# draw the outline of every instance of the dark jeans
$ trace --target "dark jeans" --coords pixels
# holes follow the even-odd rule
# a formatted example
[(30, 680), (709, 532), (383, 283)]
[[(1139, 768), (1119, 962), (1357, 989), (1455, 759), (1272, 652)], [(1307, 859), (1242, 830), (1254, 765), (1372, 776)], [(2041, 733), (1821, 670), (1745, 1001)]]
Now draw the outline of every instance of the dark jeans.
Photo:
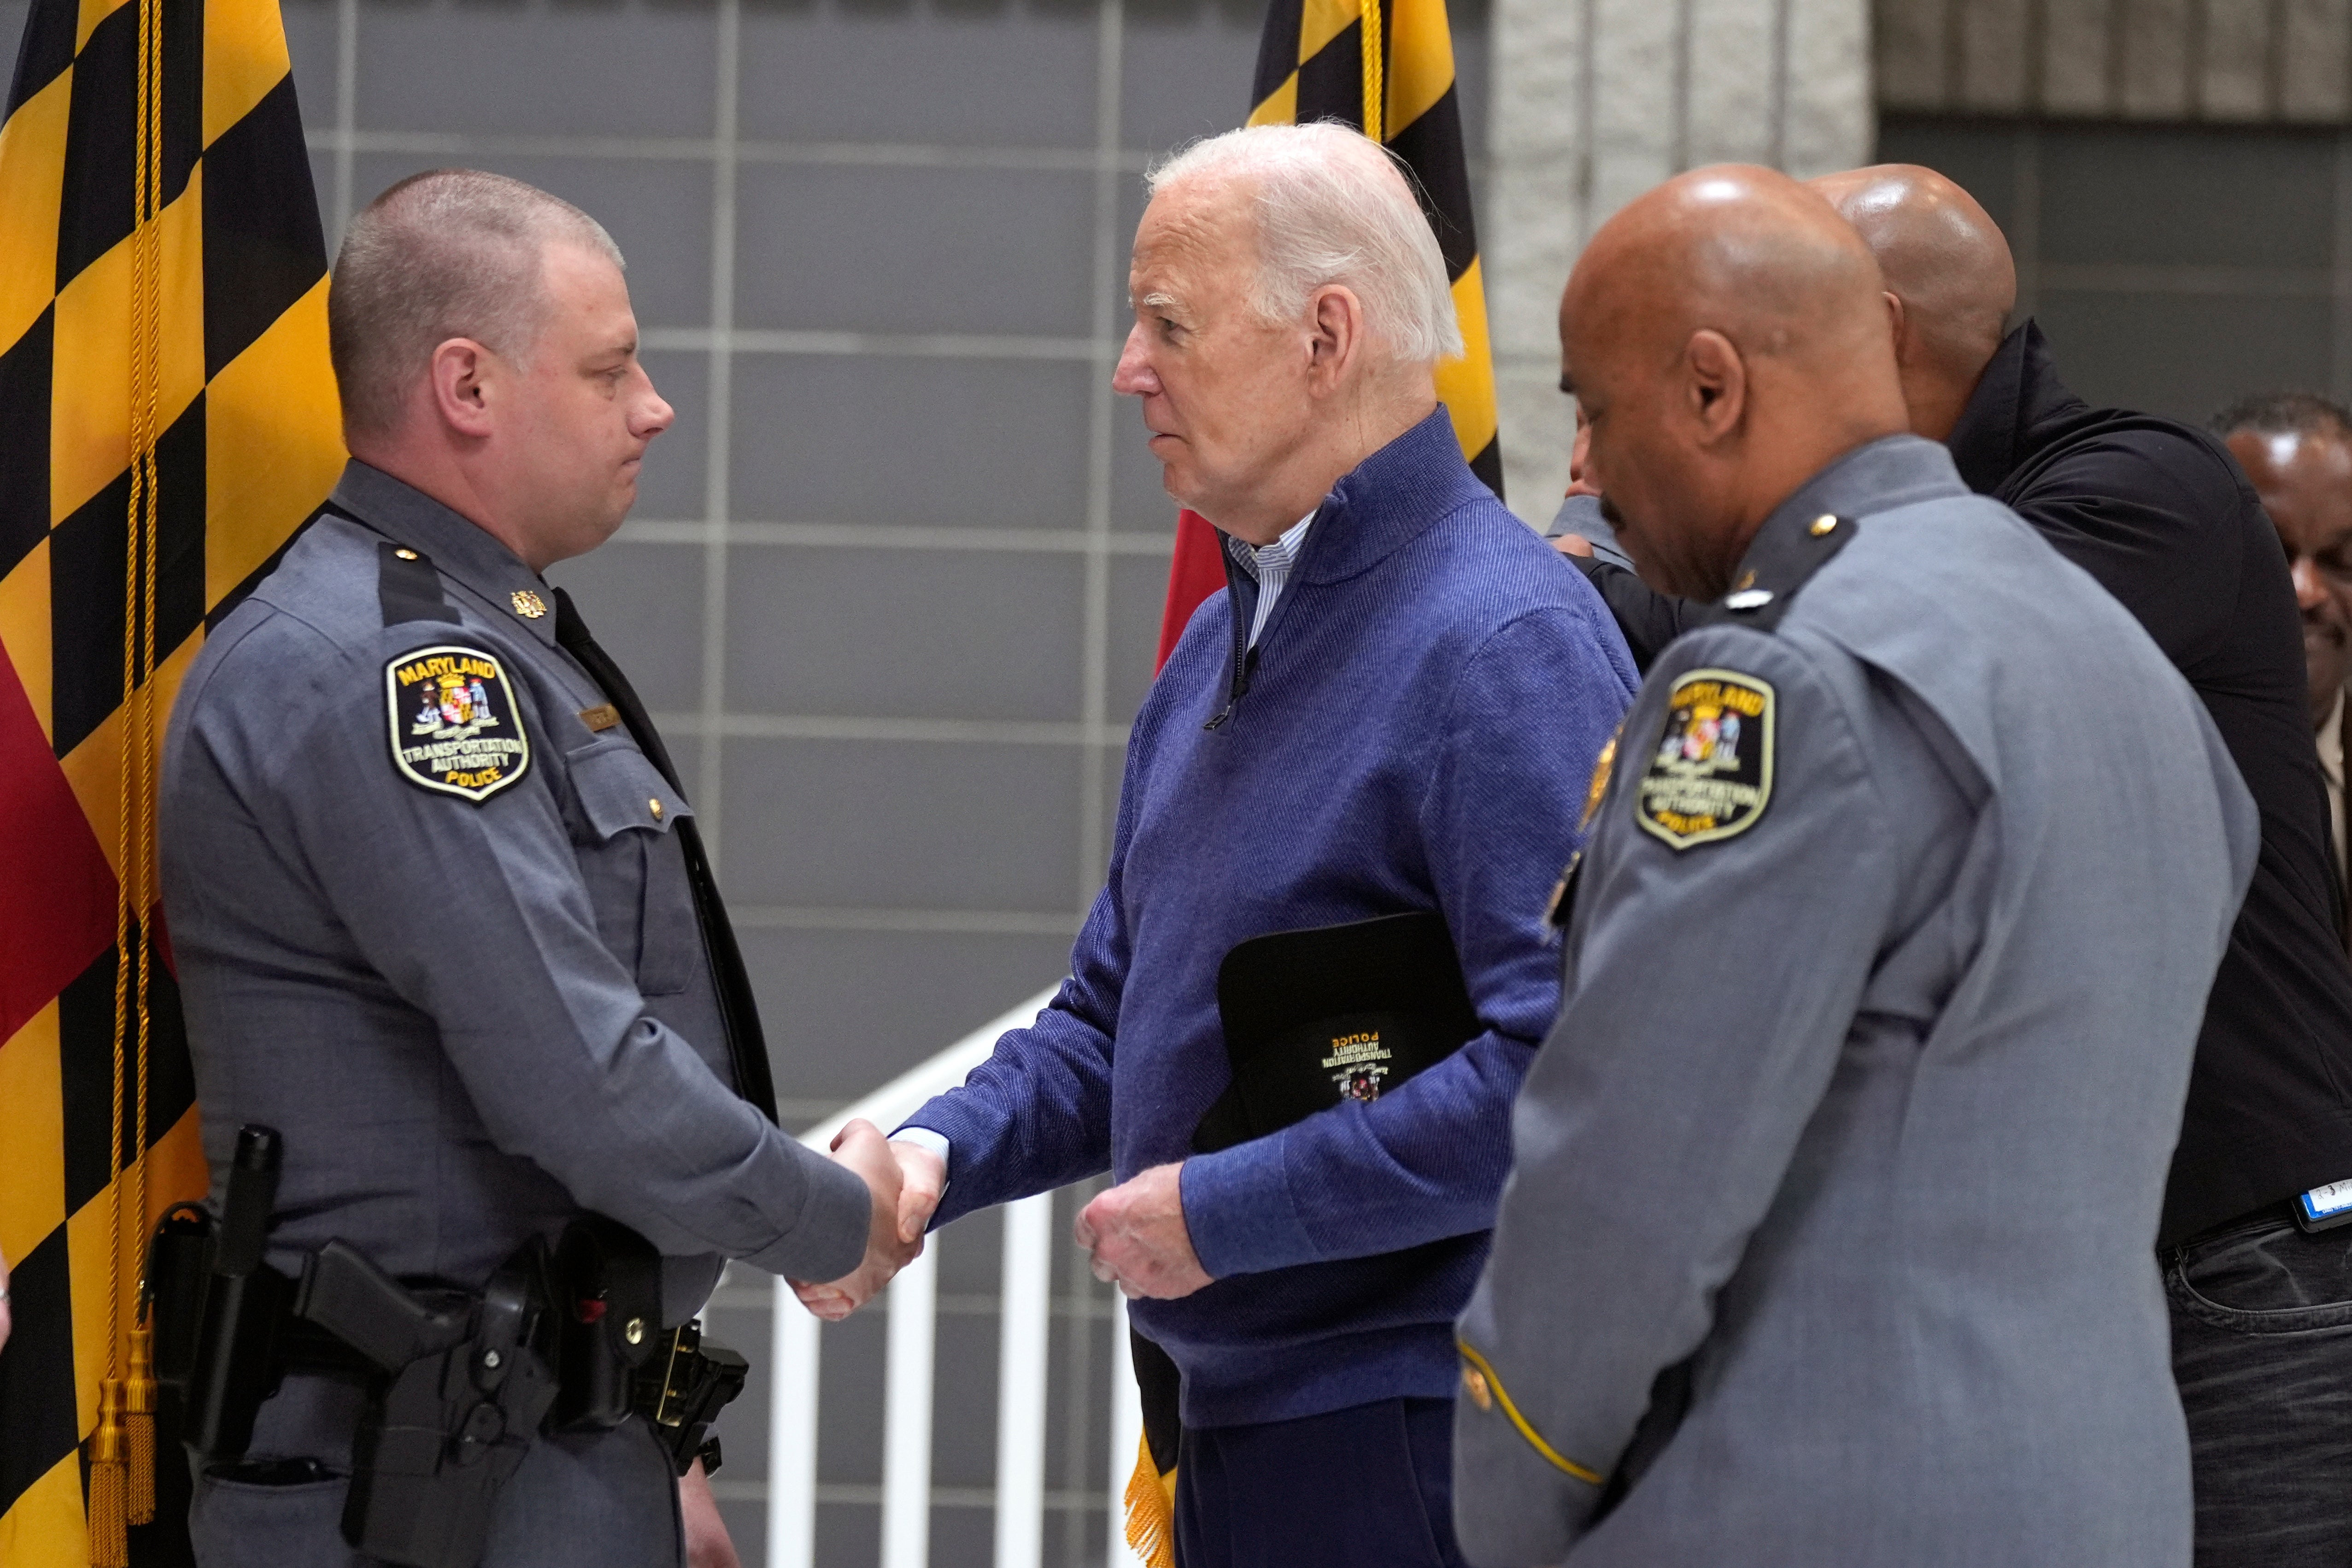
[(2287, 1217), (2230, 1226), (2174, 1250), (2164, 1272), (2173, 1332), (2173, 1360), (2192, 1447), (2198, 1568), (2352, 1568), (2352, 1226), (2306, 1236)]
[(1447, 1400), (1394, 1398), (1313, 1416), (1276, 1423), (1183, 1430), (1175, 1506), (1179, 1563), (1185, 1568), (1465, 1568), (1452, 1529), (1450, 1493), (1453, 1405)]

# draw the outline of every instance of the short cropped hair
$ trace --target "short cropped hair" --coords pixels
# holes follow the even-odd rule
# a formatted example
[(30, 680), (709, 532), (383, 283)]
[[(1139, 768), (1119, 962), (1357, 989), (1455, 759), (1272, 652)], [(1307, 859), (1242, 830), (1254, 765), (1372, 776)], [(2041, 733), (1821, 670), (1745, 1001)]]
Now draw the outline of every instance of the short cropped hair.
[(625, 265), (606, 230), (572, 205), (515, 179), (474, 170), (437, 170), (411, 176), (389, 187), (352, 220), (337, 258), (328, 300), (330, 350), (348, 433), (380, 434), (394, 426), (410, 389), (440, 342), (467, 337), (510, 359), (527, 359), (546, 321), (542, 253), (550, 243), (571, 243)]
[(2324, 436), (2352, 437), (2352, 412), (2322, 395), (2302, 392), (2273, 392), (2245, 397), (2219, 412), (2208, 424), (2212, 433), (2225, 437), (2243, 431), (2266, 436)]
[(1152, 195), (1178, 182), (1200, 178), (1244, 181), (1251, 186), (1260, 261), (1253, 304), (1263, 317), (1286, 324), (1299, 319), (1313, 290), (1334, 283), (1349, 288), (1363, 303), (1369, 330), (1401, 362), (1427, 363), (1461, 355), (1465, 351), (1443, 252), (1413, 195), (1410, 174), (1389, 152), (1342, 121), (1248, 127), (1194, 142), (1155, 166), (1146, 178)]

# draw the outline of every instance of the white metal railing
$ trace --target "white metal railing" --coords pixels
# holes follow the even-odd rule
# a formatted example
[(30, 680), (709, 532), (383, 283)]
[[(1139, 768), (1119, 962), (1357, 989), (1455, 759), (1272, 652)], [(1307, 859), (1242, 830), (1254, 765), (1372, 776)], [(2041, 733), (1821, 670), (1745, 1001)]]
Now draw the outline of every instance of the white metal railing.
[[(1014, 1202), (1004, 1212), (999, 1359), (994, 1568), (1039, 1568), (1044, 1540), (1045, 1418), (1053, 1246), (1052, 1194)], [(927, 1568), (929, 1551), (938, 1237), (888, 1286), (880, 1568)], [(766, 1559), (770, 1568), (813, 1568), (819, 1429), (820, 1324), (779, 1279), (773, 1306)], [(887, 1132), (933, 1095), (958, 1085), (990, 1054), (1002, 1033), (1031, 1023), (1055, 993), (1050, 988), (996, 1018), (803, 1135), (803, 1142), (822, 1151), (849, 1121), (864, 1117)], [(1134, 1563), (1124, 1538), (1122, 1495), (1141, 1435), (1122, 1300), (1113, 1327), (1114, 1361), (1110, 1371), (1108, 1563)]]

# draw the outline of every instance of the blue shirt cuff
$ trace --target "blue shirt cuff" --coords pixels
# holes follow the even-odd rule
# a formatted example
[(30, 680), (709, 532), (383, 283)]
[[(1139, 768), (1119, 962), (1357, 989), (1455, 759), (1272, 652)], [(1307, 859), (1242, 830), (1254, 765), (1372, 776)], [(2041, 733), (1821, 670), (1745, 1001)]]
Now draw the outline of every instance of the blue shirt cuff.
[(1285, 1138), (1279, 1133), (1213, 1153), (1187, 1158), (1179, 1177), (1186, 1226), (1202, 1268), (1214, 1279), (1271, 1270), (1317, 1260), (1320, 1254), (1307, 1232), (1290, 1191), (1284, 1164)]

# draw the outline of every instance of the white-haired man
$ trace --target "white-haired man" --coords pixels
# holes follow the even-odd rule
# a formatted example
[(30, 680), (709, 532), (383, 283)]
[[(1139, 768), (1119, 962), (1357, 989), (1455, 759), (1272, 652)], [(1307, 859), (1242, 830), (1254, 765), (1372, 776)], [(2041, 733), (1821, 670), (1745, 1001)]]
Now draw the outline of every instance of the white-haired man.
[[(1546, 940), (1547, 892), (1577, 844), (1590, 773), (1637, 683), (1631, 658), (1601, 602), (1471, 475), (1433, 388), (1433, 364), (1461, 348), (1439, 250), (1405, 181), (1381, 151), (1349, 129), (1329, 124), (1246, 129), (1197, 144), (1157, 171), (1132, 254), (1133, 325), (1113, 385), (1139, 398), (1168, 490), (1225, 534), (1230, 585), (1198, 611), (1134, 722), (1108, 881), (1075, 945), (1071, 978), (1033, 1026), (1009, 1033), (962, 1088), (926, 1104), (898, 1134), (905, 1231), (1110, 1170), (1117, 1180), (1079, 1218), (1097, 1273), (1134, 1299), (1133, 1321), (1181, 1369), (1184, 1432), (1173, 1512), (1184, 1564), (1455, 1564), (1448, 1496), (1454, 1321), (1477, 1274), (1508, 1156), (1508, 1109), (1558, 1001), (1558, 960)], [(879, 1260), (845, 1288), (804, 1292), (821, 1312), (845, 1311), (888, 1272)]]

